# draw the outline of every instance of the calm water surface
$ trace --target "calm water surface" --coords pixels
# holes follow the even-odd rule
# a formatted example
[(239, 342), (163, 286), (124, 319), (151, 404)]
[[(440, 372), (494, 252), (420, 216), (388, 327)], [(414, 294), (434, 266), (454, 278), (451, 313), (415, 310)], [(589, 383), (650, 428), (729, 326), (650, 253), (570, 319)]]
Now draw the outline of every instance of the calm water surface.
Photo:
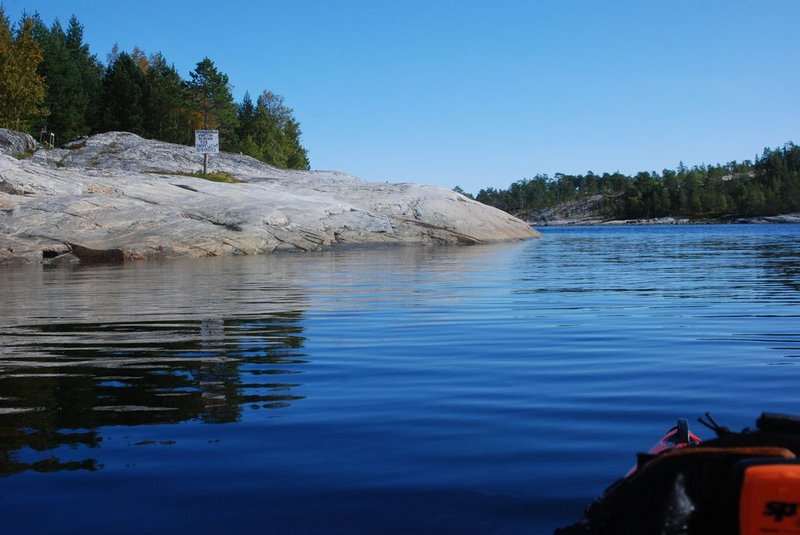
[(798, 225), (605, 228), (546, 228), (544, 239), (496, 246), (357, 250), (308, 255), (213, 259), (84, 268), (0, 268), (0, 515), (3, 534), (60, 533), (546, 533), (577, 518), (584, 505), (631, 465), (636, 451), (645, 449), (681, 416), (691, 419), (710, 410), (720, 422), (735, 428), (750, 426), (761, 411), (800, 412), (800, 229)]

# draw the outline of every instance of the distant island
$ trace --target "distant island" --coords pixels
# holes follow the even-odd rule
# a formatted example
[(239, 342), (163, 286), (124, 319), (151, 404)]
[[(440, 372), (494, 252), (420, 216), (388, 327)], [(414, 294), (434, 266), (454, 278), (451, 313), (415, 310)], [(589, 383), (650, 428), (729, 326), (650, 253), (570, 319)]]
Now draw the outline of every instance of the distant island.
[(754, 220), (800, 222), (800, 215), (785, 217), (800, 212), (800, 147), (788, 141), (782, 148), (766, 149), (754, 160), (688, 168), (682, 162), (676, 170), (665, 169), (661, 172), (640, 172), (633, 176), (616, 173), (570, 175), (557, 173), (554, 177), (540, 175), (515, 182), (507, 189), (483, 188), (474, 198), (480, 202), (498, 208), (537, 225), (560, 224), (590, 224), (608, 222), (729, 222)]

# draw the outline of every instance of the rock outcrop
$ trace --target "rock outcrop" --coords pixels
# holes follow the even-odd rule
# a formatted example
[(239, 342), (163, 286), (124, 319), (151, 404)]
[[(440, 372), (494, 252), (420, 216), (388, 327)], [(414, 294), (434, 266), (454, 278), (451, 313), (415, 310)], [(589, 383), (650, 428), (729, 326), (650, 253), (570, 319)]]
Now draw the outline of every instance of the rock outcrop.
[(32, 136), (9, 130), (0, 128), (0, 154), (5, 154), (20, 157), (27, 157), (40, 147), (35, 141)]
[(531, 225), (540, 226), (585, 225), (601, 224), (611, 219), (608, 208), (608, 203), (606, 197), (602, 195), (595, 195), (579, 201), (565, 202), (552, 207), (544, 208), (530, 212), (526, 218)]
[(614, 199), (598, 194), (580, 200), (564, 202), (555, 206), (536, 210), (527, 214), (526, 219), (534, 227), (559, 226), (625, 225), (652, 225), (687, 224), (691, 221), (687, 218), (675, 217), (664, 217), (652, 219), (636, 219), (632, 220), (616, 219), (613, 214), (613, 205)]
[(613, 213), (614, 202), (624, 202), (620, 195), (615, 198), (602, 195), (594, 195), (575, 201), (564, 202), (552, 207), (537, 209), (525, 214), (517, 214), (526, 219), (528, 223), (535, 227), (557, 226), (632, 225), (673, 225), (690, 224), (773, 223), (777, 224), (781, 223), (794, 224), (800, 223), (800, 213), (785, 214), (771, 216), (737, 217), (731, 216), (727, 217), (694, 219), (678, 216), (669, 216), (647, 219), (616, 219)]
[(526, 239), (538, 236), (525, 222), (446, 189), (415, 184), (370, 183), (338, 172), (280, 170), (243, 155), (221, 154), (210, 157), (209, 172), (224, 172), (236, 178), (238, 183), (219, 183), (187, 175), (202, 170), (202, 158), (193, 148), (149, 140), (128, 133), (112, 132), (77, 141), (62, 149), (36, 149), (24, 144), (33, 139), (0, 145), (0, 264), (50, 262), (107, 262), (162, 257), (261, 254), (284, 250), (309, 251), (344, 245), (385, 244), (472, 244), (494, 241)]

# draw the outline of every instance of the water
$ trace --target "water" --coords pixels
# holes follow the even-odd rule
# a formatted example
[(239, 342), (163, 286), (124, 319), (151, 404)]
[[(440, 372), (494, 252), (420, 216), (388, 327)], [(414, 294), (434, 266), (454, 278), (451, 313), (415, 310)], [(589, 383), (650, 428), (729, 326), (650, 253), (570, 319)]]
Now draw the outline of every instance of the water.
[(647, 449), (679, 416), (693, 419), (707, 410), (731, 428), (750, 426), (761, 411), (800, 413), (800, 226), (751, 226), (547, 228), (543, 240), (477, 247), (353, 250), (310, 255), (210, 259), (82, 268), (9, 268), (0, 270), (0, 511), (3, 533), (544, 533), (578, 518), (583, 506), (630, 467), (636, 451)]

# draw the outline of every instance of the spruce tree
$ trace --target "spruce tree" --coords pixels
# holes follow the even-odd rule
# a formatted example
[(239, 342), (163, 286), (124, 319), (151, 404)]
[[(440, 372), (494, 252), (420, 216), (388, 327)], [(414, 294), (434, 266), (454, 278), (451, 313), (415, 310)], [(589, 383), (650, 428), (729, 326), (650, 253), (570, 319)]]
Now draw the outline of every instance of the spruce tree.
[(250, 96), (249, 92), (245, 92), (242, 102), (238, 105), (238, 120), (237, 135), (239, 142), (238, 150), (244, 154), (261, 160), (263, 157), (260, 146), (254, 141), (255, 125), (255, 107)]
[(237, 134), (241, 140), (242, 139), (252, 136), (255, 119), (255, 107), (252, 101), (249, 91), (246, 91), (237, 112), (238, 120)]
[[(43, 52), (43, 58), (38, 73), (46, 79), (46, 95), (45, 102), (50, 114), (42, 126), (55, 134), (58, 142), (63, 143), (92, 132), (89, 121), (97, 102), (91, 95), (88, 67), (84, 70), (78, 58), (82, 52), (88, 54), (88, 47), (82, 44), (82, 28), (75, 17), (70, 18), (69, 38), (57, 18), (49, 29), (45, 26), (38, 14), (33, 16), (33, 32)], [(99, 83), (99, 74), (95, 66), (95, 84)]]
[(280, 97), (268, 91), (264, 91), (257, 99), (254, 116), (254, 128), (253, 137), (260, 150), (261, 158), (265, 162), (277, 167), (286, 168), (286, 159), (281, 151), (282, 139), (281, 122), (279, 102), (276, 100)]
[(161, 52), (150, 56), (145, 81), (144, 92), (145, 136), (169, 142), (186, 144), (190, 142), (189, 121), (184, 85), (177, 71), (173, 65), (168, 65)]
[(80, 135), (99, 131), (102, 126), (103, 111), (102, 100), (102, 80), (104, 69), (96, 57), (90, 53), (89, 46), (83, 40), (84, 28), (73, 14), (69, 21), (65, 42), (72, 61), (79, 72), (82, 83), (81, 92), (75, 96), (74, 105), (77, 109), (77, 113), (82, 119), (79, 130)]
[(121, 52), (115, 62), (108, 67), (103, 82), (105, 109), (105, 126), (107, 130), (119, 130), (144, 135), (144, 95), (145, 75), (129, 53)]
[(287, 168), (292, 169), (299, 169), (306, 170), (310, 169), (310, 163), (308, 157), (307, 150), (301, 145), (300, 138), (301, 133), (299, 123), (292, 118), (287, 125), (285, 131), (285, 145), (287, 153)]
[(259, 148), (262, 160), (276, 167), (298, 169), (309, 169), (309, 164), (306, 149), (300, 144), (300, 137), (301, 133), (299, 124), (292, 115), (293, 110), (285, 105), (283, 96), (265, 90), (259, 97), (255, 108), (253, 134), (253, 140)]

